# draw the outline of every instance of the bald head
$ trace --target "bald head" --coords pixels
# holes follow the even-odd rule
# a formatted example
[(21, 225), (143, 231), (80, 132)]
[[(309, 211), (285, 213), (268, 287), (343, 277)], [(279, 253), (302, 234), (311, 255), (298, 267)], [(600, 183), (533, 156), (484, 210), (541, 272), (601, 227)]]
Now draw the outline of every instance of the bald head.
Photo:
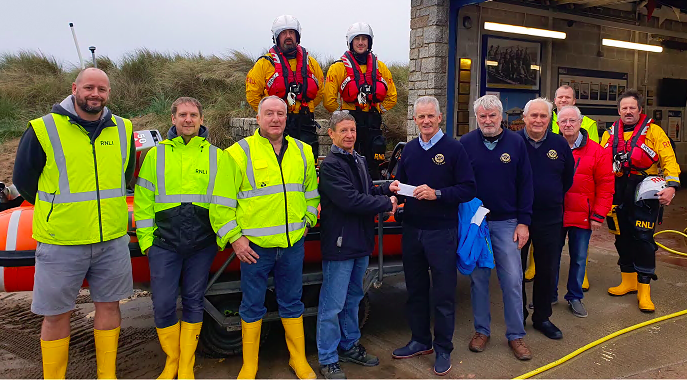
[(80, 72), (72, 86), (72, 92), (75, 102), (75, 109), (79, 117), (85, 120), (93, 121), (99, 120), (102, 115), (102, 111), (108, 102), (110, 93), (110, 84), (108, 76), (102, 70), (95, 68), (88, 68)]
[(107, 83), (109, 88), (109, 78), (106, 73), (102, 70), (97, 68), (90, 67), (80, 71), (76, 78), (74, 83), (78, 86), (85, 78), (94, 79), (104, 79)]

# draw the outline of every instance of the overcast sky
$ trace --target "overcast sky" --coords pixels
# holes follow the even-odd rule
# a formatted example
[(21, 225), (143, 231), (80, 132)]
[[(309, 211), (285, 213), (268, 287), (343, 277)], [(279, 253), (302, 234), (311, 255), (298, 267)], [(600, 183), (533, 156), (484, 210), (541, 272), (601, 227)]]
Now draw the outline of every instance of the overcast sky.
[(271, 23), (280, 14), (291, 14), (298, 18), (302, 27), (302, 45), (323, 60), (327, 57), (339, 58), (346, 48), (345, 33), (349, 25), (358, 21), (369, 22), (375, 34), (373, 50), (384, 62), (408, 62), (410, 19), (410, 0), (317, 1), (311, 0), (194, 0), (117, 0), (113, 1), (53, 0), (2, 0), (3, 21), (0, 25), (0, 53), (12, 53), (21, 50), (39, 50), (45, 54), (54, 56), (67, 66), (78, 64), (78, 58), (68, 23), (73, 22), (84, 59), (90, 59), (89, 46), (96, 45), (96, 55), (106, 55), (118, 62), (124, 54), (142, 48), (163, 52), (185, 52), (224, 55), (231, 49), (243, 51), (255, 57), (271, 46)]

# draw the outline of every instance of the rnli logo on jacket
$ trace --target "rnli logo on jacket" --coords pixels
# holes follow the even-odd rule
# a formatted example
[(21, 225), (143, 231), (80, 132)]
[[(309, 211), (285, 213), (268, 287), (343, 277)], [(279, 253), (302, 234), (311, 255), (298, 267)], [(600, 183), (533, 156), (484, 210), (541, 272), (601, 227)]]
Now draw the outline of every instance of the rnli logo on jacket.
[(206, 170), (200, 169), (196, 169), (196, 173), (199, 174), (208, 174), (208, 171)]
[(445, 163), (445, 159), (443, 154), (436, 154), (432, 160), (437, 165), (442, 165)]
[(553, 160), (557, 159), (558, 157), (558, 156), (557, 152), (553, 149), (552, 149), (548, 151), (547, 156), (549, 158)]
[(653, 229), (654, 227), (654, 223), (645, 221), (636, 220), (636, 227), (643, 229)]
[(503, 153), (500, 157), (501, 162), (506, 163), (506, 164), (510, 162), (511, 162), (511, 158), (509, 154), (507, 153)]
[(101, 146), (109, 146), (114, 145), (114, 142), (112, 141), (101, 141)]

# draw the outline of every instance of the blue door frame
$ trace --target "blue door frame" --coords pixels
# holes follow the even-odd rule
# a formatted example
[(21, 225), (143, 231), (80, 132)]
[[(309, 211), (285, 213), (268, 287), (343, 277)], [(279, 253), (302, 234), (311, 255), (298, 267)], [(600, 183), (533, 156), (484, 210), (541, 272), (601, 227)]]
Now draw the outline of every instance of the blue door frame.
[[(450, 0), (449, 11), (449, 36), (448, 59), (447, 86), (447, 104), (445, 113), (446, 119), (446, 128), (448, 136), (453, 136), (455, 123), (454, 116), (454, 108), (456, 93), (456, 75), (458, 28), (457, 22), (459, 11), (461, 7), (469, 5), (478, 4), (488, 0)], [(473, 27), (480, 27), (482, 26), (473, 24)]]

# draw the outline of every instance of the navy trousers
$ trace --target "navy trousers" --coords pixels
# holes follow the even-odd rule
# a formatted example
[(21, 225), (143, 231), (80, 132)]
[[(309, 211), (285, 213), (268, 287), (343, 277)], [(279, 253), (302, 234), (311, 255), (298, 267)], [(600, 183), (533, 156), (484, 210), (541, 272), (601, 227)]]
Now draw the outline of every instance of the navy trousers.
[[(402, 255), (406, 286), (408, 294), (407, 307), (407, 313), (413, 340), (426, 345), (432, 345), (438, 353), (450, 353), (453, 349), (452, 339), (455, 325), (455, 292), (457, 284), (457, 228), (452, 228), (436, 230), (423, 230), (404, 224), (402, 239)], [(434, 341), (430, 329), (430, 304), (434, 309)]]

